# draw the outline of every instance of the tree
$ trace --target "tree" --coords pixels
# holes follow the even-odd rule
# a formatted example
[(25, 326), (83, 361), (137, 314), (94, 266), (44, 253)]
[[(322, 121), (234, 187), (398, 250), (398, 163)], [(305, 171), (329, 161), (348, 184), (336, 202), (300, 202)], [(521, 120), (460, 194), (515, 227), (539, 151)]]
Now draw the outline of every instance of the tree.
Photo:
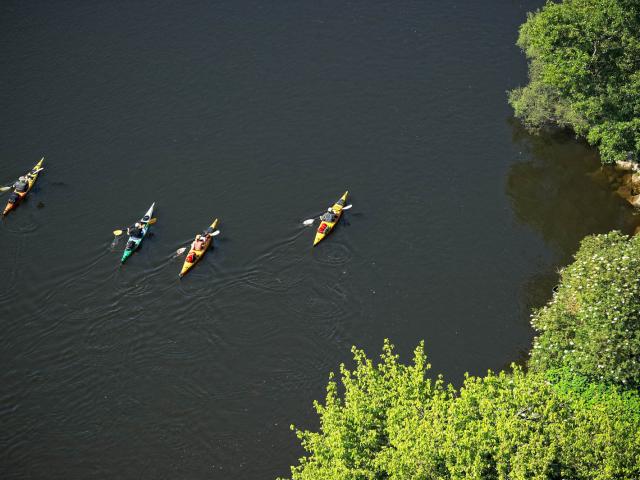
[(360, 350), (353, 348), (355, 367), (352, 371), (341, 365), (342, 396), (335, 380), (330, 377), (325, 404), (314, 403), (320, 419), (320, 432), (297, 430), (297, 434), (308, 453), (292, 471), (293, 480), (464, 479), (622, 479), (640, 478), (640, 397), (636, 391), (626, 391), (618, 387), (598, 385), (562, 369), (542, 374), (534, 372), (526, 373), (514, 366), (514, 373), (489, 374), (482, 378), (468, 377), (458, 391), (438, 377), (434, 380), (427, 378), (429, 367), (421, 344), (415, 351), (412, 365), (402, 365), (386, 340), (380, 362), (376, 365)]
[(637, 160), (640, 153), (640, 3), (636, 0), (565, 0), (560, 3), (549, 2), (535, 14), (529, 14), (527, 21), (521, 26), (518, 43), (529, 59), (529, 85), (510, 91), (509, 100), (517, 116), (529, 128), (534, 130), (550, 125), (572, 128), (578, 135), (585, 137), (590, 144), (598, 146), (603, 162), (610, 163), (631, 156)]
[(590, 236), (584, 239), (573, 263), (561, 272), (561, 281), (551, 302), (533, 315), (532, 325), (541, 334), (535, 339), (529, 365), (537, 371), (565, 367), (578, 374), (589, 376), (594, 379), (633, 386), (640, 385), (640, 236), (628, 237), (616, 232), (603, 235)]

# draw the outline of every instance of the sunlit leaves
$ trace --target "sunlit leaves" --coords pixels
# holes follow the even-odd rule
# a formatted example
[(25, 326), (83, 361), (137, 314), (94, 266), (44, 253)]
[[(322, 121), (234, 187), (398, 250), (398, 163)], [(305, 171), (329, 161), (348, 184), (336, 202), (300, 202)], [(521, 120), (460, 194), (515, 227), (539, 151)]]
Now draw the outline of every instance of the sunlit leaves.
[(534, 479), (565, 478), (598, 479), (638, 478), (640, 474), (640, 399), (637, 392), (597, 385), (562, 368), (546, 374), (525, 373), (515, 366), (512, 373), (487, 374), (484, 378), (468, 377), (459, 390), (427, 377), (429, 367), (420, 345), (416, 351), (412, 365), (402, 365), (386, 341), (380, 363), (375, 364), (359, 350), (354, 349), (355, 368), (341, 367), (341, 389), (334, 379), (330, 380), (325, 403), (315, 405), (321, 420), (320, 432), (297, 431), (308, 453), (291, 472), (294, 480), (346, 479), (417, 479)]

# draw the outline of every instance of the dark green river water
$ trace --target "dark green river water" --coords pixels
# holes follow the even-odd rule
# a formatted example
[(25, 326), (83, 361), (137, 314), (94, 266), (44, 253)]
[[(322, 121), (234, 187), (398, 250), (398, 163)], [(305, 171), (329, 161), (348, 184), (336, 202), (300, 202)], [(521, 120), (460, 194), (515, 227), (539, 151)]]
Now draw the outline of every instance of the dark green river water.
[[(0, 223), (0, 479), (261, 479), (284, 475), (302, 453), (288, 424), (315, 428), (312, 399), (322, 398), (329, 372), (348, 359), (353, 343), (377, 356), (384, 338), (392, 339), (404, 359), (423, 338), (434, 371), (459, 384), (465, 371), (477, 375), (522, 359), (531, 344), (530, 309), (548, 301), (558, 267), (567, 263), (585, 234), (634, 227), (631, 212), (595, 174), (599, 165), (595, 152), (564, 135), (530, 136), (512, 120), (505, 91), (526, 82), (526, 62), (515, 44), (518, 27), (542, 1), (355, 2), (171, 1), (107, 2), (89, 1), (4, 1), (0, 6), (0, 181), (9, 183), (46, 154), (46, 167), (29, 199)], [(171, 256), (216, 216), (222, 221), (214, 250), (183, 280), (177, 278), (182, 261)], [(141, 249), (120, 267), (123, 240), (111, 251), (112, 230), (129, 225), (155, 201), (157, 221)], [(331, 237), (312, 250), (313, 231), (300, 223), (329, 206), (348, 188), (353, 206)]]

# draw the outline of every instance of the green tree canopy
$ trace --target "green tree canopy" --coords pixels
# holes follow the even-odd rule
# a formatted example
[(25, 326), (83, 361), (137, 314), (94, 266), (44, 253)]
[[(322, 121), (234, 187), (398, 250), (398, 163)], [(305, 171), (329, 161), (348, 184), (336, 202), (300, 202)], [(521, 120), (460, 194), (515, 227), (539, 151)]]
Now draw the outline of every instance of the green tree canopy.
[(573, 128), (577, 134), (585, 137), (591, 144), (599, 147), (602, 160), (607, 163), (627, 159), (630, 154), (637, 160), (640, 153), (640, 3), (636, 0), (565, 0), (559, 3), (549, 1), (540, 11), (529, 15), (526, 23), (521, 26), (518, 43), (529, 59), (529, 85), (510, 91), (509, 100), (519, 118), (531, 129), (552, 125)]
[(513, 373), (488, 374), (485, 378), (467, 377), (459, 391), (441, 380), (427, 378), (428, 365), (421, 344), (415, 351), (412, 365), (402, 365), (386, 341), (381, 360), (376, 366), (362, 351), (354, 349), (355, 367), (352, 371), (341, 365), (342, 390), (332, 376), (328, 386), (325, 404), (314, 403), (320, 418), (320, 432), (297, 430), (297, 434), (308, 453), (292, 471), (293, 480), (472, 479), (609, 479), (640, 478), (640, 398), (637, 392), (594, 384), (561, 369), (547, 374), (525, 373), (515, 366)]
[(585, 237), (573, 263), (561, 272), (561, 280), (557, 292), (548, 305), (534, 314), (532, 324), (540, 334), (535, 340), (529, 365), (540, 372), (550, 368), (566, 367), (573, 372), (599, 380), (630, 385), (640, 385), (640, 236), (628, 237), (616, 232), (610, 234)]

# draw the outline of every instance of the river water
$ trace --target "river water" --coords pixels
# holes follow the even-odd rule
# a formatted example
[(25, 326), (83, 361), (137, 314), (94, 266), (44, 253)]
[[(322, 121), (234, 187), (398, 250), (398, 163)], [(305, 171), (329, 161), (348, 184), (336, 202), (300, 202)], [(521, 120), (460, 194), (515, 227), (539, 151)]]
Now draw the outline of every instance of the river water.
[[(511, 119), (505, 91), (526, 82), (526, 63), (515, 43), (518, 25), (543, 1), (356, 2), (171, 1), (108, 2), (88, 1), (4, 1), (0, 7), (0, 128), (0, 180), (10, 182), (46, 154), (46, 168), (27, 201), (0, 223), (0, 360), (0, 478), (261, 479), (284, 475), (302, 452), (289, 426), (317, 427), (311, 400), (322, 398), (329, 372), (348, 359), (353, 343), (376, 355), (385, 337), (391, 339), (404, 359), (422, 338), (435, 371), (458, 385), (464, 373), (480, 374), (522, 359), (531, 343), (530, 308), (547, 302), (559, 266), (567, 263), (583, 235), (619, 228), (630, 232), (634, 220), (629, 210), (599, 178), (597, 154), (564, 134), (531, 137)], [(221, 221), (215, 249), (182, 281), (177, 276), (182, 261), (171, 256), (215, 217)], [(141, 249), (122, 267), (118, 265), (124, 241), (111, 250), (112, 230), (128, 226), (155, 201), (157, 221)], [(313, 230), (300, 224), (330, 205), (349, 188), (353, 207), (331, 237), (312, 250)]]

